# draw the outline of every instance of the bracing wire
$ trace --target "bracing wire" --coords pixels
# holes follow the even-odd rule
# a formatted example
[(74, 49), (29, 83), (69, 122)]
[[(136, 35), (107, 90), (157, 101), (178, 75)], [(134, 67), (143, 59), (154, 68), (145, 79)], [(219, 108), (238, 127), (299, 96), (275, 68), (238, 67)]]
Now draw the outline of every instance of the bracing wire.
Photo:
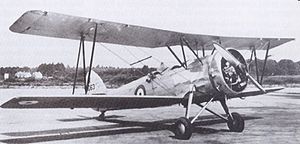
[[(167, 91), (167, 86), (163, 83), (161, 83), (161, 86), (157, 81), (156, 84), (157, 84), (162, 88), (165, 90), (170, 93), (171, 92)], [(138, 60), (139, 58), (134, 55), (128, 48), (124, 46), (125, 49), (134, 57)], [(146, 65), (142, 62), (141, 63), (142, 65)], [(160, 62), (159, 59), (158, 61)], [(146, 54), (146, 53), (145, 52), (145, 54)], [(154, 82), (155, 82), (155, 81), (154, 80)]]
[[(181, 77), (186, 80), (190, 80), (189, 79), (177, 72), (173, 72), (179, 75)], [(152, 55), (151, 54), (152, 58), (155, 58), (153, 59), (160, 63), (163, 62), (154, 56)], [(146, 55), (148, 55), (148, 53), (144, 51), (144, 50), (139, 48), (138, 50), (142, 52)], [(127, 48), (127, 47), (124, 46), (124, 48), (128, 49)], [(132, 55), (134, 56), (133, 53)], [(130, 51), (130, 53), (131, 53), (131, 52)], [(137, 59), (138, 59), (138, 58), (137, 57)], [(142, 62), (142, 64), (143, 64), (143, 63)]]
[[(100, 43), (100, 45), (113, 54), (119, 58), (124, 62), (130, 66), (130, 62), (129, 62), (113, 51), (104, 45), (105, 44)], [(171, 92), (166, 88), (158, 83), (159, 82), (153, 81), (154, 82), (163, 89), (167, 92), (171, 94), (174, 94)], [(139, 73), (144, 74), (142, 71), (138, 70)]]
[[(124, 46), (124, 47), (128, 53), (129, 53), (137, 60), (139, 60), (139, 58), (132, 53), (128, 48)], [(142, 62), (142, 61), (138, 63), (141, 63), (142, 65), (146, 65)]]
[[(161, 61), (157, 58), (153, 56), (151, 57), (155, 58), (153, 59), (160, 63), (163, 62)], [(137, 49), (140, 51), (147, 55), (149, 54), (142, 49)]]
[(116, 56), (120, 59), (127, 64), (131, 65), (130, 64), (130, 63), (119, 55), (107, 47), (101, 43), (100, 44), (100, 45), (110, 52)]

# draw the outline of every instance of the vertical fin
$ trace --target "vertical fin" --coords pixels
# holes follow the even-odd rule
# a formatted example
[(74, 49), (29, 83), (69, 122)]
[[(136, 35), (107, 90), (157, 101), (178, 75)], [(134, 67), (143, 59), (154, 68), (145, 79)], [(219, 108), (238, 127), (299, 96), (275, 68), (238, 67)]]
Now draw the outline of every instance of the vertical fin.
[[(90, 82), (88, 88), (88, 94), (94, 94), (101, 95), (105, 95), (107, 91), (107, 89), (103, 81), (97, 73), (92, 70), (91, 73), (90, 78)], [(87, 79), (89, 77), (86, 77), (86, 81)]]

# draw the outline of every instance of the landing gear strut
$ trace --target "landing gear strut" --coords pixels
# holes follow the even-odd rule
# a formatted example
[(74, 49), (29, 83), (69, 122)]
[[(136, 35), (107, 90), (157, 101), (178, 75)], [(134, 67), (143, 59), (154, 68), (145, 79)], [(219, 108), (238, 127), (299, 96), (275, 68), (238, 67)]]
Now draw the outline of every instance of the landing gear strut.
[(193, 128), (192, 123), (189, 119), (190, 110), (192, 103), (194, 92), (195, 87), (193, 86), (191, 89), (189, 96), (187, 105), (186, 106), (186, 112), (185, 117), (182, 117), (178, 119), (175, 123), (174, 127), (174, 131), (175, 137), (179, 139), (183, 139), (186, 140), (190, 138), (192, 134), (192, 130)]
[(226, 121), (229, 129), (234, 132), (242, 132), (244, 129), (244, 119), (237, 113), (236, 112), (230, 113), (228, 107), (226, 103), (226, 96), (224, 96), (224, 99), (220, 100), (220, 102), (224, 110), (228, 117), (225, 117), (207, 108), (207, 107), (215, 98), (216, 97), (212, 97), (205, 105), (197, 104), (198, 106), (202, 107), (201, 109), (195, 117), (191, 120), (189, 119), (190, 109), (192, 104), (194, 93), (194, 91), (195, 87), (194, 86), (190, 92), (187, 105), (186, 106), (186, 112), (185, 117), (182, 117), (177, 120), (174, 125), (174, 133), (176, 138), (180, 139), (184, 139), (186, 140), (190, 138), (192, 134), (193, 130), (193, 124), (203, 111), (206, 110), (211, 113), (217, 116)]
[(97, 119), (100, 120), (105, 120), (105, 112), (107, 111), (101, 111), (101, 113), (98, 117)]

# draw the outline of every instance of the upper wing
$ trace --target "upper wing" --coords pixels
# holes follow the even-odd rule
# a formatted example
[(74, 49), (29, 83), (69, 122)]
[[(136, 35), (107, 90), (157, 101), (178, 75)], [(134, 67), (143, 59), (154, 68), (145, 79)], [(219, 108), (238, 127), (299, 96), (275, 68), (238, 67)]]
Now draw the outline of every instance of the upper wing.
[(226, 37), (209, 35), (191, 34), (177, 32), (157, 29), (138, 26), (105, 21), (88, 18), (78, 17), (43, 11), (28, 11), (21, 16), (10, 28), (11, 31), (19, 33), (61, 38), (74, 39), (79, 40), (83, 34), (88, 42), (93, 40), (94, 27), (97, 22), (98, 26), (96, 42), (112, 43), (115, 44), (154, 48), (168, 46), (180, 45), (180, 40), (183, 38), (188, 41), (190, 46), (194, 49), (199, 49), (203, 47), (207, 50), (212, 49), (209, 45), (214, 41), (220, 42), (223, 47), (233, 47), (239, 49), (250, 49), (248, 48), (254, 46), (258, 49), (263, 49), (262, 45), (270, 40), (270, 48), (272, 48), (295, 39), (289, 38), (257, 38), (235, 37)]
[[(254, 96), (265, 94), (265, 93), (260, 90), (247, 90), (249, 91), (245, 91), (237, 95), (229, 97), (230, 98), (241, 98), (245, 97)], [(278, 87), (276, 88), (265, 88), (266, 93), (268, 93), (281, 90), (283, 89), (282, 87)]]
[(2, 108), (96, 108), (119, 109), (142, 108), (158, 107), (161, 106), (167, 106), (180, 103), (183, 99), (183, 97), (175, 96), (138, 96), (134, 95), (134, 96), (102, 95), (97, 96), (93, 95), (77, 96), (71, 95), (69, 96), (58, 96), (36, 97), (20, 97), (14, 98), (1, 105)]

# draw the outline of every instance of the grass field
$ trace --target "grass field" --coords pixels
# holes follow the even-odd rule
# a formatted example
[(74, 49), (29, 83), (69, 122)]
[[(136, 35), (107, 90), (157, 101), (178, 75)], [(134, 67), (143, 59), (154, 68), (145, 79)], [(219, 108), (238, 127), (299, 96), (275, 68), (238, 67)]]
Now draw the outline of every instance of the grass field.
[(300, 75), (283, 75), (281, 76), (268, 76), (264, 77), (263, 82), (263, 84), (274, 85), (282, 85), (286, 86), (299, 85), (300, 83)]

